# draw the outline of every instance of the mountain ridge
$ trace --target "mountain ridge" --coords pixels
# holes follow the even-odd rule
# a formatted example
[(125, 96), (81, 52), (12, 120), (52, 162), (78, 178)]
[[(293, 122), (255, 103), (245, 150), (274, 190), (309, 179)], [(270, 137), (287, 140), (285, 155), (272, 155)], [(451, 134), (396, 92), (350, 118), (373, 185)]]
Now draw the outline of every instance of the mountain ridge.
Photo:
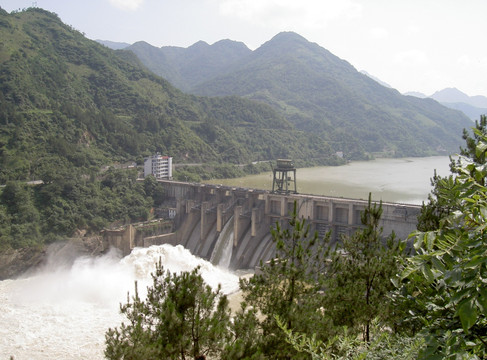
[[(332, 146), (333, 150), (343, 152), (351, 159), (358, 159), (365, 153), (381, 153), (396, 156), (415, 156), (435, 154), (442, 149), (448, 152), (456, 152), (461, 142), (462, 129), (472, 125), (467, 117), (460, 113), (433, 102), (416, 100), (410, 97), (401, 95), (397, 90), (387, 88), (356, 70), (351, 64), (318, 45), (293, 32), (282, 32), (244, 56), (237, 56), (217, 71), (202, 77), (184, 90), (197, 95), (210, 96), (236, 95), (269, 104), (299, 129), (309, 133), (317, 134)], [(206, 66), (193, 57), (192, 69), (171, 69), (171, 65), (164, 65), (169, 77), (178, 74), (184, 78), (184, 74)], [(188, 49), (179, 49), (179, 64), (183, 63)], [(141, 59), (149, 69), (154, 70), (147, 61)], [(161, 47), (162, 54), (168, 52)]]
[(3, 42), (0, 54), (0, 184), (13, 179), (30, 180), (46, 179), (77, 169), (88, 174), (97, 173), (102, 165), (131, 160), (141, 162), (144, 156), (159, 152), (173, 156), (176, 162), (208, 162), (241, 164), (287, 156), (292, 152), (297, 159), (312, 159), (319, 152), (322, 161), (336, 162), (327, 144), (316, 136), (306, 137), (268, 105), (237, 97), (208, 98), (185, 94), (165, 80), (147, 70), (133, 53), (123, 50), (115, 51), (87, 38), (82, 34), (61, 22), (57, 15), (38, 8), (31, 8), (19, 13), (0, 12), (0, 32)]
[(447, 88), (440, 90), (429, 96), (418, 92), (410, 92), (403, 94), (423, 98), (432, 98), (449, 108), (461, 111), (472, 120), (479, 120), (481, 115), (487, 114), (487, 97), (479, 95), (474, 96), (470, 96), (461, 91), (456, 88)]

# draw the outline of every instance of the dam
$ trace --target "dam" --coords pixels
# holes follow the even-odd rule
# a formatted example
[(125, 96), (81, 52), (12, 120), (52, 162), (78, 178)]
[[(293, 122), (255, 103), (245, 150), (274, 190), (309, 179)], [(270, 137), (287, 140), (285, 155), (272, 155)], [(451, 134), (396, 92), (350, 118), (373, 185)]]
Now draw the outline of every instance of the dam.
[[(317, 231), (321, 239), (327, 232), (331, 232), (331, 243), (338, 241), (342, 235), (350, 235), (361, 227), (361, 212), (368, 206), (368, 201), (364, 200), (301, 194), (276, 194), (266, 190), (164, 180), (158, 180), (165, 187), (166, 201), (160, 215), (163, 219), (156, 222), (133, 225), (117, 230), (106, 230), (105, 237), (111, 246), (118, 247), (126, 256), (135, 247), (145, 247), (167, 243), (173, 245), (181, 245), (190, 250), (193, 254), (217, 264), (219, 253), (227, 253), (229, 269), (254, 269), (260, 262), (270, 260), (276, 251), (269, 229), (278, 222), (282, 228), (286, 228), (296, 201), (298, 218), (305, 218), (312, 231)], [(394, 231), (398, 239), (406, 239), (410, 233), (416, 230), (417, 218), (422, 206), (382, 202), (383, 211), (380, 225), (383, 229), (383, 235), (387, 236)]]

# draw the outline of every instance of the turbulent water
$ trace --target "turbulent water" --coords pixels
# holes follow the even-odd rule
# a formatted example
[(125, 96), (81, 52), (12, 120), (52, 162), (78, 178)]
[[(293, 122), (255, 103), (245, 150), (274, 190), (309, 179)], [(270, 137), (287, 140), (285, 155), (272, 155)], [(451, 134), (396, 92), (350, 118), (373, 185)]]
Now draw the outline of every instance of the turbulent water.
[(11, 355), (16, 359), (103, 359), (104, 335), (108, 328), (118, 326), (124, 318), (119, 313), (119, 304), (126, 302), (128, 292), (133, 295), (134, 281), (138, 282), (139, 292), (142, 296), (147, 285), (151, 284), (151, 274), (160, 258), (165, 269), (175, 272), (188, 271), (200, 265), (202, 275), (206, 282), (215, 289), (220, 284), (227, 295), (238, 290), (238, 276), (192, 255), (189, 251), (180, 246), (161, 245), (142, 249), (136, 249), (128, 256), (122, 259), (114, 251), (101, 258), (80, 258), (70, 267), (48, 265), (40, 272), (32, 276), (17, 280), (0, 281), (0, 359), (8, 359)]

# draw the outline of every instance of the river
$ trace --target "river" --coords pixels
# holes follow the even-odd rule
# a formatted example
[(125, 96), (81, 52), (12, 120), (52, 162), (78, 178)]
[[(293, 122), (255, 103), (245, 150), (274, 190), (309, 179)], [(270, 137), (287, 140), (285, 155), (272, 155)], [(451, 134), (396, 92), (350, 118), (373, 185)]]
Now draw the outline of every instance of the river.
[[(63, 262), (55, 258), (36, 274), (21, 279), (0, 281), (0, 359), (7, 359), (11, 356), (18, 360), (23, 359), (41, 360), (46, 359), (103, 359), (104, 335), (108, 328), (118, 326), (123, 319), (119, 312), (119, 304), (126, 301), (128, 292), (133, 293), (134, 281), (138, 281), (141, 295), (150, 281), (150, 274), (155, 268), (155, 264), (160, 257), (165, 268), (174, 271), (190, 270), (201, 265), (203, 278), (214, 288), (221, 282), (224, 293), (231, 294), (238, 290), (238, 276), (192, 255), (180, 246), (163, 245), (142, 249), (136, 249), (124, 259), (114, 252), (98, 258), (80, 258), (70, 267), (62, 266)], [(318, 167), (297, 170), (298, 192), (367, 199), (369, 191), (382, 200), (410, 203), (419, 203), (427, 198), (430, 188), (430, 180), (436, 168), (440, 175), (448, 175), (448, 157), (433, 157), (431, 158), (383, 159), (366, 162), (355, 162), (339, 167)], [(268, 174), (216, 182), (237, 186), (270, 189), (272, 185), (272, 175)]]
[[(436, 168), (438, 175), (446, 176), (450, 173), (449, 168), (450, 158), (446, 156), (438, 156), (434, 157), (389, 159), (378, 159), (370, 161), (353, 162), (342, 166), (329, 166), (305, 168), (298, 168), (296, 175), (297, 190), (299, 193), (362, 199), (368, 199), (368, 194), (372, 193), (373, 200), (413, 204), (420, 204), (426, 200), (432, 188), (430, 180), (433, 176)], [(272, 190), (272, 171), (262, 174), (233, 179), (213, 180), (208, 183)]]

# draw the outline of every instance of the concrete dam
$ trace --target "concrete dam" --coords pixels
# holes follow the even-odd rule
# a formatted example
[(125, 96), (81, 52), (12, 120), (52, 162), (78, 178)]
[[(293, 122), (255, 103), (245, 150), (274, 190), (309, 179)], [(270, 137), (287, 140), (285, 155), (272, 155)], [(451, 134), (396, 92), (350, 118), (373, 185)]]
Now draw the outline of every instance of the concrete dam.
[[(321, 239), (331, 230), (331, 243), (335, 242), (343, 235), (350, 235), (362, 226), (360, 213), (367, 207), (368, 201), (362, 200), (299, 194), (276, 194), (263, 190), (164, 180), (157, 180), (164, 185), (167, 200), (161, 215), (164, 220), (129, 226), (118, 230), (107, 230), (104, 235), (109, 244), (122, 250), (126, 255), (136, 246), (142, 247), (164, 244), (181, 245), (190, 250), (193, 254), (217, 264), (227, 266), (231, 269), (252, 269), (262, 261), (268, 261), (275, 253), (275, 247), (270, 234), (270, 228), (278, 222), (282, 228), (286, 228), (296, 201), (298, 218), (305, 218), (313, 231), (317, 231)], [(422, 206), (391, 203), (382, 203), (383, 212), (381, 222), (384, 237), (394, 231), (399, 239), (406, 239), (410, 233), (416, 229), (417, 217)]]

